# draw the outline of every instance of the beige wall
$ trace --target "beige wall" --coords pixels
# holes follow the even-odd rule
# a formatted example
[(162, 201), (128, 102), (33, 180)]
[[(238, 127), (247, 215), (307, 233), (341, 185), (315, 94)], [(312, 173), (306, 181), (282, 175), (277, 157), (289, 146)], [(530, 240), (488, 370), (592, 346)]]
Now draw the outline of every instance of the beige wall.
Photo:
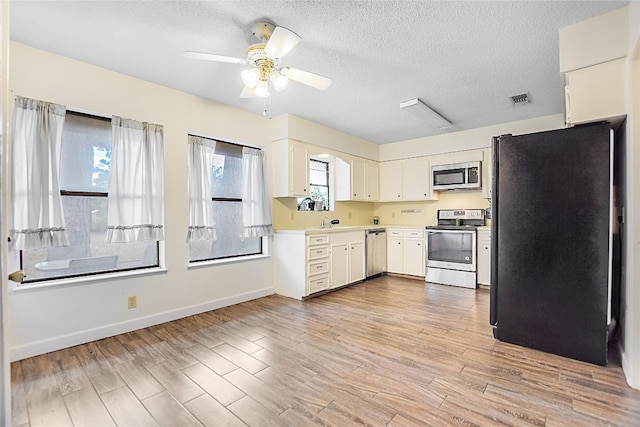
[(286, 114), (273, 119), (273, 141), (287, 138), (293, 139), (328, 149), (337, 153), (345, 153), (364, 158), (374, 160), (378, 160), (379, 150), (379, 146), (363, 139), (335, 130), (290, 114)]
[[(107, 115), (111, 114), (164, 125), (165, 151), (165, 271), (141, 275), (99, 279), (79, 283), (11, 291), (8, 297), (10, 342), (12, 358), (16, 359), (154, 324), (206, 310), (274, 293), (272, 259), (264, 258), (188, 269), (186, 237), (188, 222), (187, 199), (187, 133), (192, 132), (225, 140), (267, 147), (271, 140), (271, 125), (268, 119), (157, 85), (16, 43), (11, 43), (11, 95), (18, 95), (62, 104), (71, 109), (80, 109)], [(128, 295), (137, 295), (138, 308), (127, 310)]]
[[(325, 151), (335, 155), (342, 153), (370, 159), (384, 161), (482, 149), (490, 146), (492, 137), (506, 133), (519, 134), (556, 129), (564, 127), (564, 114), (550, 116), (490, 126), (469, 130), (381, 145), (376, 145), (337, 131), (291, 115), (280, 116), (274, 119), (274, 140), (290, 138), (317, 146), (317, 153)], [(466, 208), (486, 208), (489, 204), (480, 191), (440, 192), (439, 201), (391, 203), (347, 202), (336, 202), (334, 212), (298, 212), (295, 198), (281, 198), (273, 200), (273, 220), (275, 229), (297, 229), (320, 226), (322, 219), (339, 218), (341, 225), (367, 225), (373, 223), (373, 216), (378, 216), (382, 225), (400, 225), (423, 226), (436, 223), (437, 209)], [(402, 210), (415, 210), (416, 208), (422, 212), (403, 213)]]
[[(7, 249), (3, 244), (0, 248), (0, 425), (11, 426), (11, 394), (9, 341), (8, 314), (7, 271), (6, 267)], [(9, 2), (3, 1), (0, 5), (0, 108), (0, 159), (4, 160), (0, 168), (0, 182), (6, 182), (6, 171), (4, 159), (6, 155), (6, 137), (8, 130), (7, 114), (9, 102), (8, 85), (9, 18)], [(0, 188), (0, 227), (0, 240), (4, 241), (6, 234), (5, 215), (7, 203), (5, 188)]]
[(627, 206), (626, 211), (626, 223), (625, 268), (622, 294), (625, 325), (623, 332), (622, 361), (627, 380), (631, 386), (640, 389), (640, 2), (631, 2), (629, 6), (629, 21), (628, 58), (627, 62), (628, 78), (626, 84), (628, 118), (627, 122), (626, 197)]
[(506, 123), (479, 128), (404, 141), (397, 142), (380, 146), (379, 161), (386, 161), (414, 157), (425, 156), (460, 151), (486, 148), (491, 146), (492, 137), (507, 133), (516, 134), (522, 134), (562, 128), (564, 127), (564, 114), (557, 114), (532, 119)]
[[(489, 203), (487, 199), (483, 198), (482, 192), (478, 191), (461, 192), (455, 191), (439, 192), (439, 200), (435, 201), (415, 202), (399, 202), (375, 203), (374, 208), (374, 215), (379, 216), (380, 224), (387, 225), (407, 225), (423, 227), (427, 225), (435, 225), (437, 222), (437, 209), (483, 209), (488, 207)], [(421, 212), (403, 212), (403, 210), (408, 211), (413, 211), (418, 210)]]

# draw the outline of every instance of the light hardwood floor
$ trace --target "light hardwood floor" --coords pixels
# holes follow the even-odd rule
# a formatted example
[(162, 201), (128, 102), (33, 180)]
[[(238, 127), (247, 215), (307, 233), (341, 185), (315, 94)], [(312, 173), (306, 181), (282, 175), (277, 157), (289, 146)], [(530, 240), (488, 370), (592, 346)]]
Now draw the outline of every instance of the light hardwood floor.
[(605, 368), (495, 341), (488, 324), (489, 296), (487, 289), (474, 290), (430, 284), (415, 280), (386, 276), (303, 302), (276, 295), (12, 363), (13, 426), (247, 426), (369, 425), (373, 426), (520, 425), (547, 426), (640, 426), (640, 392), (627, 387), (615, 352)]

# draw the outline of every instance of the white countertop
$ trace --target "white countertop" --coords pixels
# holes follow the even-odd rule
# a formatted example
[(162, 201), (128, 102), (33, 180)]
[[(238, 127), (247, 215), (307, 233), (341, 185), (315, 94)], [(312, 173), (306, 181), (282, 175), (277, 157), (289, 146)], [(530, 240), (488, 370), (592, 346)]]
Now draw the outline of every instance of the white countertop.
[[(306, 234), (307, 235), (332, 233), (341, 232), (356, 231), (382, 228), (387, 229), (423, 229), (427, 226), (405, 225), (395, 225), (371, 224), (369, 225), (357, 225), (353, 226), (335, 225), (331, 227), (319, 228), (321, 227), (307, 227), (291, 229), (281, 229), (273, 230), (277, 233)], [(478, 227), (478, 231), (491, 231), (491, 226), (483, 226)]]
[(398, 229), (424, 229), (424, 226), (416, 226), (394, 225), (371, 224), (369, 225), (363, 225), (349, 226), (335, 225), (331, 227), (319, 228), (321, 227), (311, 227), (295, 229), (281, 229), (273, 230), (277, 233), (284, 233), (305, 234), (309, 235), (314, 234), (320, 234), (355, 231), (365, 231), (371, 229), (378, 229), (380, 228), (389, 229), (393, 228)]

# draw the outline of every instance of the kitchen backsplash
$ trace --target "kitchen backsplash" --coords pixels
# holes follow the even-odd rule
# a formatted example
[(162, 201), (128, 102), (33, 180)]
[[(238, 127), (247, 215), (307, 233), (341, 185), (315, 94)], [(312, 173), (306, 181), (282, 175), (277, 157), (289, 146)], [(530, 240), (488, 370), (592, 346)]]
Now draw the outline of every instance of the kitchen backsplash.
[(320, 211), (310, 212), (297, 210), (296, 199), (292, 198), (285, 198), (273, 199), (273, 223), (275, 229), (299, 229), (319, 226), (322, 219), (329, 220), (333, 218), (338, 218), (341, 225), (366, 225), (373, 224), (373, 217), (378, 216), (380, 225), (397, 225), (422, 226), (436, 224), (437, 209), (474, 208), (485, 208), (489, 207), (489, 201), (483, 197), (481, 191), (446, 191), (440, 193), (438, 201), (405, 202), (335, 202), (335, 211)]

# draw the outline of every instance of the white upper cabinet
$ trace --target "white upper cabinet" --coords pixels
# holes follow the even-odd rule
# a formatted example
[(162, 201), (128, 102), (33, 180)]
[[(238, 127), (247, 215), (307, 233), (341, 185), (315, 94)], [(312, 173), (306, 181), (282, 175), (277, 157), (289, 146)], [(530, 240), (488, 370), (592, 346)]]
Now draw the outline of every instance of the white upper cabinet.
[(290, 146), (291, 167), (290, 165), (291, 172), (290, 193), (291, 195), (300, 197), (309, 195), (309, 157), (307, 147), (295, 143)]
[(379, 166), (377, 162), (369, 161), (365, 163), (366, 195), (367, 193), (366, 200), (369, 201), (378, 201), (379, 197)]
[(386, 162), (380, 163), (380, 201), (408, 201), (431, 200), (437, 200), (438, 195), (431, 190), (431, 182), (430, 161), (428, 157), (418, 158)]
[(386, 162), (380, 163), (379, 168), (380, 175), (379, 198), (380, 201), (403, 201), (403, 168), (402, 161), (390, 161)]
[(272, 146), (274, 163), (273, 168), (274, 176), (273, 197), (307, 197), (309, 194), (309, 157), (307, 145), (291, 140), (281, 140), (279, 141), (274, 141)]
[(431, 188), (431, 179), (430, 162), (428, 158), (418, 158), (416, 159), (405, 160), (403, 164), (403, 192), (404, 200), (412, 201), (425, 200), (433, 200), (433, 194)]
[(624, 58), (565, 73), (566, 84), (565, 89), (566, 100), (566, 123), (570, 125), (617, 118), (626, 115), (624, 87), (625, 89), (625, 73)]
[(351, 159), (351, 174), (350, 178), (351, 182), (351, 200), (358, 200), (362, 201), (366, 200), (366, 174), (365, 161), (361, 159)]
[(626, 114), (625, 101), (625, 69), (624, 62), (628, 52), (629, 34), (630, 28), (629, 5), (610, 12), (561, 28), (559, 32), (559, 56), (560, 72), (565, 74), (565, 118), (567, 125), (571, 125), (604, 120), (619, 120)]
[(378, 166), (377, 162), (359, 158), (354, 158), (348, 161), (336, 157), (334, 166), (335, 176), (335, 195), (337, 201), (346, 201), (350, 200), (357, 201), (378, 201)]

